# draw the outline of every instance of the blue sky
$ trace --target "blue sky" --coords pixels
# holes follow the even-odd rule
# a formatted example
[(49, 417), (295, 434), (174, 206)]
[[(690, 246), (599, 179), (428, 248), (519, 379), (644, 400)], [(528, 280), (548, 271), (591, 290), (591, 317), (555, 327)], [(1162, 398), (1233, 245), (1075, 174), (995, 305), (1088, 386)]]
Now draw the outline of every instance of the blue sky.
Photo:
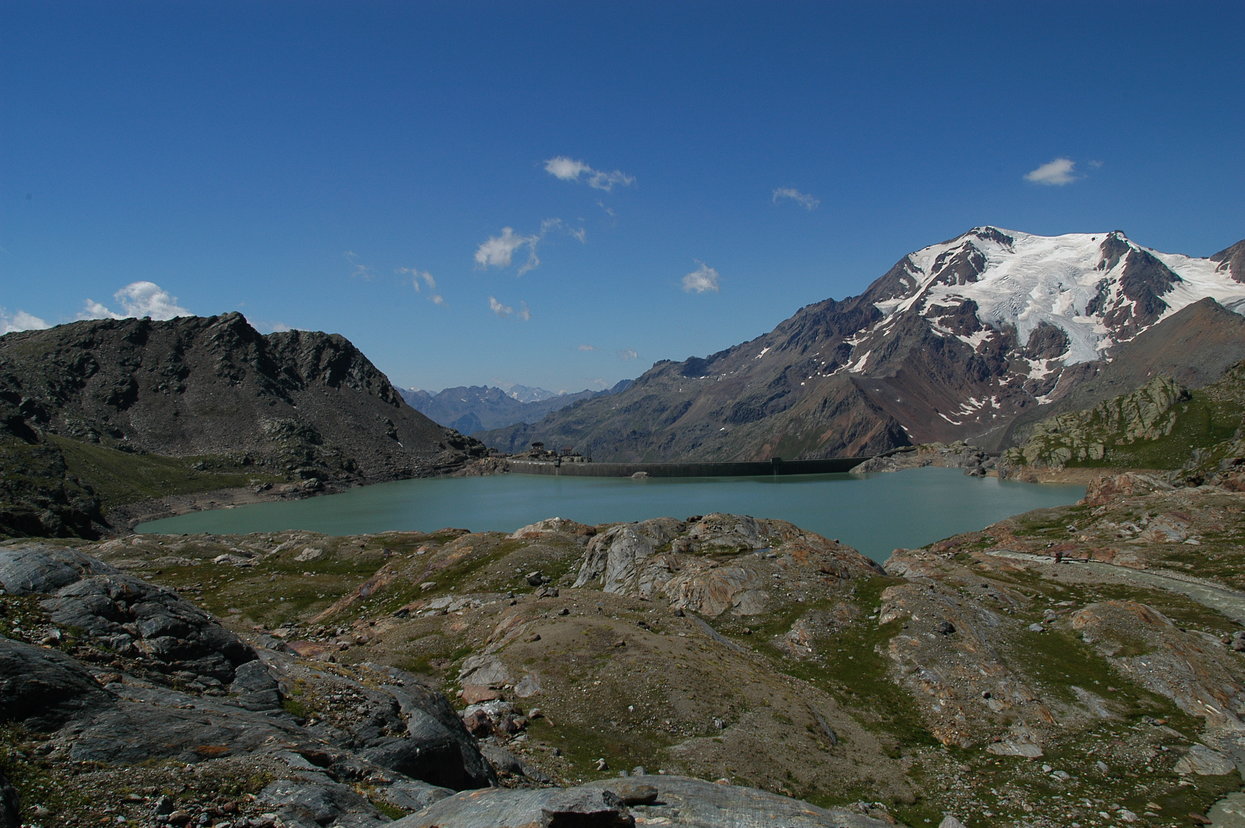
[(293, 328), (341, 332), (401, 386), (522, 383), (560, 390), (600, 387), (641, 373), (656, 360), (707, 354), (765, 332), (806, 303), (858, 294), (905, 253), (987, 223), (1038, 234), (1124, 230), (1135, 242), (1161, 250), (1205, 257), (1245, 237), (1245, 49), (1245, 3), (1237, 2), (544, 2), (167, 2), (3, 0), (0, 17), (0, 331), (111, 314), (243, 313), (262, 331)]

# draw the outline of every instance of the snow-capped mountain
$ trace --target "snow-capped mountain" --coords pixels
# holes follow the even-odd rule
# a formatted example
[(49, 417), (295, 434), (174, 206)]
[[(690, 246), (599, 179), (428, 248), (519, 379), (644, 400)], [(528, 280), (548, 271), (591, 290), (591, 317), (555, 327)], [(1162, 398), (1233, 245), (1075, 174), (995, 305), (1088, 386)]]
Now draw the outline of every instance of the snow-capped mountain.
[[(1227, 262), (1163, 253), (1138, 246), (1118, 231), (1106, 234), (1074, 234), (1046, 237), (980, 227), (952, 241), (925, 248), (901, 260), (900, 292), (874, 304), (885, 315), (880, 330), (903, 313), (915, 311), (927, 317), (940, 334), (958, 337), (975, 348), (995, 332), (1011, 327), (1018, 342), (1027, 343), (1045, 325), (1059, 330), (1066, 347), (1053, 357), (1069, 365), (1103, 358), (1112, 346), (1129, 339), (1154, 323), (1199, 300), (1209, 297), (1236, 311), (1245, 303), (1245, 287)], [(963, 308), (969, 303), (981, 326), (969, 334), (939, 325), (940, 317), (964, 317)], [(1030, 373), (1045, 373), (1044, 365), (1031, 365)]]
[[(657, 364), (622, 395), (576, 406), (573, 419), (555, 414), (534, 426), (491, 438), (501, 448), (536, 438), (576, 446), (602, 459), (750, 458), (864, 454), (912, 442), (978, 437), (1003, 430), (1018, 414), (1060, 400), (1118, 360), (1143, 362), (1145, 371), (1183, 372), (1185, 382), (1212, 381), (1225, 366), (1245, 357), (1245, 317), (1224, 311), (1245, 309), (1245, 241), (1207, 259), (1163, 253), (1136, 244), (1120, 232), (1046, 237), (980, 226), (956, 238), (908, 254), (859, 296), (807, 305), (768, 334), (708, 357)], [(1162, 340), (1184, 341), (1178, 352), (1167, 353)], [(1214, 353), (1203, 354), (1199, 342), (1215, 342)]]

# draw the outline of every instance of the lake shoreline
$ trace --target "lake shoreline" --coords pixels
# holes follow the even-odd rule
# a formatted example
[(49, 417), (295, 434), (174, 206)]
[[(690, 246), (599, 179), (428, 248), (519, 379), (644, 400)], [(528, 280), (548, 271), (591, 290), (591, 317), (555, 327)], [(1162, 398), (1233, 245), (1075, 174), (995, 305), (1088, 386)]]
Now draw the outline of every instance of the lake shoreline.
[[(106, 514), (112, 528), (104, 534), (110, 538), (134, 533), (138, 525), (154, 521), (194, 513), (266, 503), (305, 500), (394, 481), (367, 481), (351, 484), (326, 484), (316, 490), (304, 490), (288, 485), (259, 488), (245, 486), (171, 495), (116, 507)], [(1095, 480), (1131, 471), (1149, 473), (1153, 470), (1085, 468), (1054, 469), (1026, 467), (1006, 475), (993, 472), (987, 476), (1013, 481), (1037, 484), (1087, 486)], [(454, 474), (412, 479), (453, 479), (463, 475)], [(497, 470), (483, 476), (497, 476), (511, 474), (506, 470)], [(915, 465), (896, 469), (892, 473), (927, 467)], [(953, 464), (935, 463), (934, 467), (957, 468)]]

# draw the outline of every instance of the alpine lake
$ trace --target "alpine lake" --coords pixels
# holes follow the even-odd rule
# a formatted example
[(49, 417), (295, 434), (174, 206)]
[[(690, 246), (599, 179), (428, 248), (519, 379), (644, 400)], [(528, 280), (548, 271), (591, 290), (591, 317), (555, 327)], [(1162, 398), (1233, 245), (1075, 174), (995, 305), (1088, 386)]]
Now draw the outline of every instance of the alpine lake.
[(137, 532), (171, 534), (237, 534), (305, 529), (335, 536), (397, 531), (432, 531), (450, 527), (481, 531), (511, 531), (545, 518), (563, 517), (587, 524), (635, 521), (658, 517), (683, 518), (717, 512), (781, 519), (847, 544), (878, 561), (884, 561), (895, 548), (916, 548), (962, 532), (980, 529), (1009, 516), (1032, 510), (1069, 504), (1083, 496), (1085, 487), (972, 477), (955, 468), (924, 468), (864, 475), (834, 474), (751, 477), (649, 478), (580, 477), (508, 474), (481, 477), (418, 479), (372, 485), (303, 500), (268, 502), (187, 514), (140, 524)]

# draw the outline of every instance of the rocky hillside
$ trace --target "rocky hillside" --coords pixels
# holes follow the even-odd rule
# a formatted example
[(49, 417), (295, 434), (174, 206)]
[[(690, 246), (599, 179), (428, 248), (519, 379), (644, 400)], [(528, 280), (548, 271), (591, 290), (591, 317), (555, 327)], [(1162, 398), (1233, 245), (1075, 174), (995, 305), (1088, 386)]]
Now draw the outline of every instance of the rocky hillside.
[(1191, 347), (1131, 350), (1139, 359), (1163, 362), (1170, 373), (1205, 364), (1230, 365), (1245, 358), (1245, 328), (1235, 311), (1245, 300), (1240, 244), (1204, 260), (1163, 253), (1140, 246), (1118, 233), (1042, 237), (984, 227), (906, 256), (859, 296), (808, 305), (766, 335), (707, 357), (658, 363), (622, 394), (578, 403), (530, 426), (518, 426), (481, 435), (489, 445), (515, 452), (533, 441), (570, 446), (600, 460), (751, 459), (865, 455), (907, 444), (971, 439), (997, 444), (1014, 418), (1081, 391), (1074, 407), (1083, 408), (1137, 386), (1148, 378), (1115, 390), (1084, 383), (1115, 363), (1123, 375), (1140, 374), (1123, 352), (1145, 333), (1151, 342), (1181, 340)]
[(1236, 364), (1215, 382), (1195, 390), (1164, 375), (1159, 375), (1135, 391), (1108, 399), (1086, 410), (1057, 414), (1026, 429), (1024, 442), (1003, 454), (1006, 465), (1059, 468), (1070, 466), (1164, 469), (1178, 469), (1190, 462), (1199, 466), (1232, 453), (1234, 441), (1239, 441), (1245, 421), (1245, 363)]
[[(0, 437), (6, 461), (5, 511), (10, 530), (79, 533), (127, 494), (113, 491), (113, 484), (154, 472), (152, 458), (181, 459), (179, 469), (164, 468), (170, 478), (208, 474), (197, 486), (238, 485), (249, 477), (270, 481), (364, 482), (431, 474), (461, 466), (468, 457), (482, 453), (480, 444), (435, 424), (406, 405), (385, 377), (350, 343), (338, 335), (294, 331), (260, 336), (239, 313), (207, 318), (186, 317), (162, 322), (140, 319), (91, 321), (0, 336)], [(31, 479), (17, 485), (12, 475), (19, 469)]]

